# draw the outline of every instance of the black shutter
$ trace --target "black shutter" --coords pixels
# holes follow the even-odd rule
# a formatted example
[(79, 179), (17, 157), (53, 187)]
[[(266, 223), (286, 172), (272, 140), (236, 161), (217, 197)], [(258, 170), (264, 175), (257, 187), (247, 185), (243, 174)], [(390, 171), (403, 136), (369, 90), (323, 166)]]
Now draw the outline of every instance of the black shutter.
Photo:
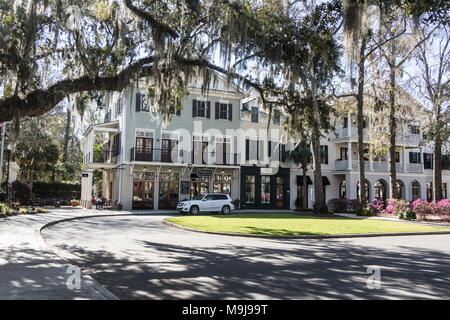
[(197, 100), (193, 99), (192, 102), (192, 117), (196, 117), (197, 115)]
[(328, 164), (328, 145), (325, 145), (324, 148), (324, 163), (327, 164)]
[(210, 118), (210, 101), (207, 101), (206, 104), (206, 116), (209, 120)]
[(250, 142), (249, 139), (246, 139), (246, 144), (245, 149), (246, 147), (245, 154), (247, 162), (249, 160), (250, 146), (249, 147)]
[(218, 101), (217, 103), (216, 101), (215, 106), (215, 119), (219, 119), (220, 106)]
[(231, 121), (232, 121), (232, 112), (233, 108), (232, 110), (233, 105), (232, 104), (228, 104), (228, 120)]
[(409, 152), (409, 163), (413, 163), (413, 153), (411, 152)]
[(270, 139), (268, 142), (268, 157), (270, 158), (272, 155), (272, 147)]
[(141, 95), (140, 93), (136, 93), (136, 112), (140, 112), (141, 111), (140, 107), (141, 109)]

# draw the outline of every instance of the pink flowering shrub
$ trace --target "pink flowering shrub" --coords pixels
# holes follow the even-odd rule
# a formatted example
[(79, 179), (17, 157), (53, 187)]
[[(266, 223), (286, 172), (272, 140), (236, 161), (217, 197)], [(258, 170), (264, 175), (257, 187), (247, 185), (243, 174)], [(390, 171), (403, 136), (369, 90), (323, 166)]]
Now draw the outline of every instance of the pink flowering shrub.
[(415, 199), (411, 204), (411, 209), (416, 215), (418, 219), (421, 219), (426, 220), (426, 216), (433, 213), (434, 205), (433, 203), (430, 203), (425, 200), (419, 199)]
[(385, 202), (376, 198), (375, 198), (373, 202), (369, 204), (369, 206), (372, 210), (372, 212), (376, 214), (383, 211), (385, 208)]
[(388, 204), (384, 210), (383, 209), (382, 213), (395, 215), (402, 219), (406, 217), (408, 211), (409, 213), (410, 209), (410, 204), (400, 199), (390, 199), (389, 201), (388, 199)]
[(434, 214), (440, 217), (441, 219), (449, 221), (450, 217), (450, 199), (443, 199), (436, 203), (431, 203), (432, 209), (433, 214)]

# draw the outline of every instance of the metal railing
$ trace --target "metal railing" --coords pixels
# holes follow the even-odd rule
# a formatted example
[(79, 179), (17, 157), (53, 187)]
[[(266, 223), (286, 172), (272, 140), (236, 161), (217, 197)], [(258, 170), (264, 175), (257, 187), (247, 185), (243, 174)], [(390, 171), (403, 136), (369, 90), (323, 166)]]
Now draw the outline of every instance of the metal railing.
[(192, 151), (178, 150), (154, 149), (144, 152), (140, 152), (134, 147), (130, 149), (130, 161), (151, 162), (173, 163), (194, 164), (203, 165), (201, 164), (216, 165), (240, 165), (240, 155), (236, 153), (198, 152)]

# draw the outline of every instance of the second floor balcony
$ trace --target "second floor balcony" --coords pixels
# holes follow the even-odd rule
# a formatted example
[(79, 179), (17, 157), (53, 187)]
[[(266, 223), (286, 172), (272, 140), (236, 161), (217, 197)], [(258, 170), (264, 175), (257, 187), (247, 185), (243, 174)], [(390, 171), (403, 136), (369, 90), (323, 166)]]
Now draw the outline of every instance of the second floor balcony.
[[(366, 171), (385, 172), (389, 172), (390, 169), (388, 161), (382, 161), (373, 160), (371, 165), (371, 161), (364, 161), (364, 166)], [(406, 163), (400, 162), (396, 162), (396, 172), (401, 172), (418, 173), (422, 172), (422, 165), (413, 163)], [(359, 160), (351, 160), (350, 164), (348, 160), (335, 160), (335, 170), (355, 170), (355, 171), (359, 169)]]
[(228, 166), (226, 165), (236, 166), (240, 165), (240, 155), (236, 153), (231, 153), (199, 151), (192, 151), (173, 149), (175, 150), (159, 149), (138, 150), (134, 147), (130, 149), (130, 161), (139, 162), (169, 163), (178, 164), (208, 165), (221, 165)]

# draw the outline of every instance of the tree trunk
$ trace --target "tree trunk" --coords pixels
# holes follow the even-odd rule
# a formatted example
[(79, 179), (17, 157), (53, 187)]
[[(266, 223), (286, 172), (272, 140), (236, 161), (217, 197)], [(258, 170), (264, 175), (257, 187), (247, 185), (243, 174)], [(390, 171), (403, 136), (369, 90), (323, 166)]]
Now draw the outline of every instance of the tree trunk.
[(303, 199), (302, 203), (302, 207), (303, 209), (307, 209), (308, 207), (308, 203), (307, 198), (308, 194), (307, 175), (307, 163), (303, 163), (302, 166), (303, 171), (303, 175), (302, 180), (303, 178), (302, 195)]
[(436, 202), (442, 199), (443, 198), (442, 191), (442, 143), (441, 138), (439, 134), (437, 134), (435, 138), (434, 145), (434, 150), (433, 154), (434, 162), (433, 168), (434, 180), (435, 187), (434, 185), (435, 198), (434, 196)]
[(395, 80), (396, 82), (395, 73), (395, 68), (391, 67), (390, 70), (390, 88), (389, 92), (390, 104), (389, 127), (389, 138), (390, 144), (389, 148), (390, 162), (390, 174), (391, 194), (391, 198), (398, 199), (396, 171), (396, 122), (395, 115), (396, 111), (395, 100)]
[(65, 131), (63, 146), (63, 151), (62, 162), (64, 163), (68, 161), (68, 148), (70, 137), (71, 120), (72, 116), (71, 108), (69, 105), (67, 108), (67, 117)]
[[(358, 66), (358, 82), (357, 105), (357, 115), (358, 137), (358, 146), (359, 168), (359, 197), (362, 207), (366, 207), (367, 205), (366, 193), (365, 174), (364, 151), (363, 130), (363, 102), (365, 75), (365, 61), (366, 59), (365, 54), (367, 38), (363, 36), (361, 44), (359, 61)], [(351, 161), (351, 154), (349, 157), (349, 161)], [(353, 187), (353, 186), (348, 185), (348, 188)]]
[(311, 140), (313, 157), (314, 169), (314, 190), (315, 198), (314, 211), (317, 213), (327, 213), (328, 211), (326, 206), (322, 183), (321, 165), (320, 148), (320, 133), (316, 126), (312, 133)]

